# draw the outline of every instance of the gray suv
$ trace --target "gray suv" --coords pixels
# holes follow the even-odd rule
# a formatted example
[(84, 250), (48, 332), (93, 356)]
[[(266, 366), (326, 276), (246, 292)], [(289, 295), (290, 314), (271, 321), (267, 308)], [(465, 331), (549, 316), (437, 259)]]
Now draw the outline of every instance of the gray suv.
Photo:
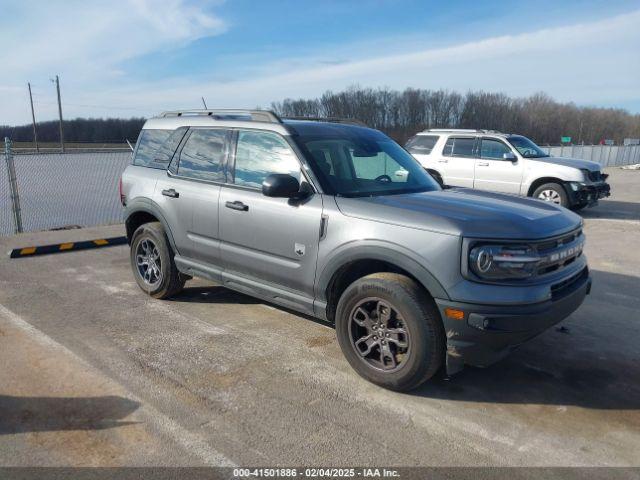
[(147, 121), (138, 139), (132, 162), (122, 176), (121, 191), (134, 275), (141, 289), (156, 299), (176, 296), (193, 275), (212, 280), (229, 288), (334, 323), (342, 351), (353, 368), (366, 379), (392, 390), (412, 389), (441, 370), (451, 375), (467, 365), (487, 366), (572, 313), (589, 293), (591, 282), (583, 250), (584, 238), (580, 216), (551, 203), (468, 189), (443, 189), (409, 153), (381, 132), (343, 121), (281, 119), (270, 111), (208, 111), (168, 112)]

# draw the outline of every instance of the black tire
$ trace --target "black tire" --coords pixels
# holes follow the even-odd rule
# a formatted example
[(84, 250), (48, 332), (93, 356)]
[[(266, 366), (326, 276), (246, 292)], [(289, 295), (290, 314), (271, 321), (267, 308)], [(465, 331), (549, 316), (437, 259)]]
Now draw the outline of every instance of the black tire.
[[(340, 297), (336, 313), (336, 330), (338, 341), (345, 357), (357, 373), (371, 382), (388, 389), (399, 391), (407, 391), (415, 388), (433, 376), (440, 368), (443, 362), (445, 345), (444, 331), (439, 313), (431, 297), (413, 280), (403, 275), (384, 272), (366, 276), (351, 284)], [(403, 328), (407, 332), (402, 342), (401, 334), (395, 333), (396, 339), (389, 338), (389, 333), (379, 334), (378, 343), (372, 347), (368, 346), (376, 339), (371, 330), (362, 326), (364, 315), (368, 308), (372, 308), (370, 319), (382, 323), (378, 312), (387, 313), (383, 310), (389, 305), (391, 312), (384, 316), (388, 318), (386, 331), (378, 325), (376, 332), (396, 332)], [(363, 354), (363, 344), (370, 352), (366, 358)], [(382, 353), (383, 348), (392, 353), (393, 357)], [(406, 343), (407, 349), (398, 347), (401, 343)], [(369, 299), (378, 299), (378, 306), (373, 307), (375, 300)], [(381, 346), (387, 336), (386, 347)], [(376, 355), (381, 363), (377, 364)], [(362, 343), (362, 338), (369, 339)]]
[[(136, 281), (141, 289), (151, 297), (159, 299), (165, 299), (177, 294), (182, 290), (188, 277), (179, 272), (174, 261), (174, 253), (169, 243), (161, 223), (157, 222), (151, 222), (142, 225), (134, 232), (131, 242), (130, 256), (131, 264)], [(146, 251), (155, 251), (153, 263), (153, 271), (159, 271), (157, 277), (151, 274), (146, 279), (146, 274), (150, 271), (148, 255), (145, 258), (145, 245), (149, 247)], [(139, 262), (139, 256), (143, 256), (143, 261)], [(144, 258), (148, 261), (144, 269)]]
[(443, 189), (444, 187), (444, 183), (442, 177), (438, 172), (431, 170), (427, 170), (427, 174), (428, 172), (438, 183)]
[(567, 194), (563, 186), (557, 183), (546, 183), (536, 188), (532, 195), (533, 198), (551, 202), (562, 206), (569, 209), (569, 203)]

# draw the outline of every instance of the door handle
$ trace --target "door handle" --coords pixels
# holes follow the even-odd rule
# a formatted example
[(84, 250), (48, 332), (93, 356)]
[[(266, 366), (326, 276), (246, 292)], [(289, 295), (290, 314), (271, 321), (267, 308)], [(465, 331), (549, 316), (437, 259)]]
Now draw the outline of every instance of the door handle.
[(479, 161), (478, 166), (489, 166), (489, 163), (487, 162), (480, 162)]
[(162, 190), (162, 195), (173, 198), (178, 198), (179, 196), (179, 194), (175, 189), (171, 188), (172, 189), (168, 189)]
[(249, 207), (249, 206), (240, 201), (236, 201), (232, 202), (228, 200), (225, 204), (226, 207), (234, 210), (243, 211), (248, 211)]
[(442, 159), (437, 161), (439, 162), (437, 163), (448, 163), (448, 160), (446, 159)]

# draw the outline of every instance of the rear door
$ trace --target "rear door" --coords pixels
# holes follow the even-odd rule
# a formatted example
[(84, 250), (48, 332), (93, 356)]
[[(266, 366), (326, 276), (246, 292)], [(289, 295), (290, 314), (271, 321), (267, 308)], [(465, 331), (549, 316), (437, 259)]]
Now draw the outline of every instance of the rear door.
[(233, 175), (228, 184), (222, 187), (220, 198), (220, 248), (224, 266), (223, 279), (230, 287), (273, 298), (280, 303), (289, 303), (298, 308), (312, 312), (313, 292), (322, 210), (322, 197), (318, 192), (301, 201), (263, 196), (261, 188), (263, 179), (271, 173), (288, 173), (305, 182), (297, 156), (283, 136), (274, 132), (254, 130), (238, 130), (235, 135), (236, 141)]
[(482, 138), (480, 141), (480, 158), (476, 160), (474, 188), (484, 190), (516, 194), (520, 193), (520, 188), (523, 172), (523, 162), (519, 159), (517, 155), (514, 161), (502, 158), (505, 153), (514, 153), (512, 149), (503, 141), (497, 138)]
[(178, 210), (175, 215), (183, 218), (188, 225), (186, 232), (188, 247), (179, 253), (184, 256), (207, 263), (215, 271), (220, 272), (219, 223), (219, 199), (221, 186), (226, 180), (225, 168), (231, 134), (230, 130), (222, 128), (191, 128), (170, 168), (168, 184), (176, 185), (171, 188), (179, 197), (171, 197)]
[(473, 188), (474, 184), (474, 172), (476, 164), (477, 140), (476, 136), (450, 136), (446, 141), (441, 154), (436, 160), (434, 167), (441, 173), (445, 185)]

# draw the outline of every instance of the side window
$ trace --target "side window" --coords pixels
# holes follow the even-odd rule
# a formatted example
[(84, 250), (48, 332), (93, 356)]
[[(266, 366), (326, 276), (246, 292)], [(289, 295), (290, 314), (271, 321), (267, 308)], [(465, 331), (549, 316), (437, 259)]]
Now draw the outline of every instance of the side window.
[(287, 173), (300, 180), (300, 165), (294, 153), (284, 139), (276, 133), (263, 131), (239, 131), (237, 144), (235, 164), (235, 184), (257, 188), (261, 188), (263, 180), (271, 173)]
[(476, 140), (474, 137), (449, 137), (443, 150), (443, 156), (464, 157), (474, 158), (474, 148)]
[(166, 164), (159, 162), (154, 162), (156, 153), (173, 132), (173, 130), (143, 129), (140, 134), (133, 164), (139, 166), (158, 168), (166, 168)]
[(439, 138), (437, 135), (417, 135), (408, 141), (406, 145), (407, 150), (412, 153), (419, 154), (430, 154), (432, 151)]
[(181, 151), (178, 167), (178, 175), (197, 179), (213, 181), (224, 181), (225, 179), (223, 167), (225, 155), (225, 142), (227, 134), (227, 130), (217, 129), (194, 129), (188, 138)]
[(492, 139), (482, 139), (481, 148), (481, 158), (494, 159), (503, 159), (503, 154), (511, 152), (511, 149), (501, 141)]

